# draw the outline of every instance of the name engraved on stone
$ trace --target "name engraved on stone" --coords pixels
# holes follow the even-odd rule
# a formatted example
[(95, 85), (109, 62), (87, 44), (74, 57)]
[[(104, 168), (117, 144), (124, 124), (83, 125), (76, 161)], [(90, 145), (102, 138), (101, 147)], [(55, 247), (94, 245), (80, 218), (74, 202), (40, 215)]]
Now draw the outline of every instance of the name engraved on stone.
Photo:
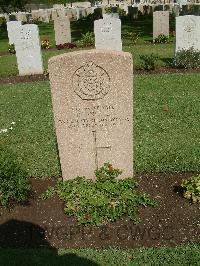
[(195, 38), (195, 31), (196, 25), (195, 21), (191, 18), (187, 19), (189, 20), (185, 20), (183, 30), (184, 28), (183, 37), (184, 41), (188, 42), (189, 45), (193, 46)]
[(31, 37), (31, 31), (29, 30), (25, 30), (25, 32), (23, 28), (20, 32), (21, 35), (21, 39), (24, 40), (29, 40)]
[(73, 84), (74, 92), (83, 100), (96, 100), (104, 98), (106, 94), (108, 94), (110, 87), (110, 78), (106, 70), (92, 62), (90, 62), (85, 64), (76, 70), (73, 76)]
[(191, 15), (186, 15), (182, 16), (176, 17), (176, 52), (177, 52), (184, 49), (185, 50), (192, 48), (195, 50), (199, 51), (200, 49), (200, 18), (199, 16)]
[(109, 33), (112, 31), (112, 28), (108, 26), (106, 27), (101, 28), (101, 32), (104, 34)]
[(42, 74), (43, 72), (43, 66), (41, 54), (41, 50), (39, 36), (38, 26), (33, 24), (26, 24), (28, 25), (24, 25), (20, 26), (17, 32), (15, 40), (15, 45), (17, 60), (19, 72), (20, 75), (25, 75)]
[(71, 111), (71, 118), (64, 121), (60, 120), (59, 121), (60, 124), (66, 124), (69, 129), (73, 130), (77, 130), (81, 128), (87, 128), (93, 131), (99, 129), (115, 127), (115, 126), (119, 125), (125, 121), (129, 122), (129, 118), (123, 118), (123, 119), (117, 115), (115, 109), (113, 105), (97, 105), (97, 106), (82, 108), (84, 109), (78, 108), (72, 108)]
[[(133, 81), (133, 67), (131, 54), (117, 51), (99, 50), (91, 50), (87, 51), (78, 51), (57, 56), (49, 60), (49, 68), (55, 124), (63, 179), (70, 179), (76, 176), (85, 176), (94, 180), (94, 171), (100, 167), (106, 162), (109, 162), (119, 169), (123, 169), (122, 178), (133, 175), (133, 170), (133, 89), (132, 85)], [(102, 28), (107, 25), (100, 25), (98, 29)]]

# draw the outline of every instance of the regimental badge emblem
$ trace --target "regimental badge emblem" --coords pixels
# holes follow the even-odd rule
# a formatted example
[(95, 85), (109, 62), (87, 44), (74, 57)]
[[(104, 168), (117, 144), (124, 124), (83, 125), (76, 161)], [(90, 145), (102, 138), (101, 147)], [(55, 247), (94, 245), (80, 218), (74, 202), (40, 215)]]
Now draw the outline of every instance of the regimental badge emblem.
[(110, 78), (106, 70), (92, 62), (88, 62), (76, 70), (73, 76), (73, 84), (74, 92), (83, 100), (96, 100), (104, 98), (107, 93), (109, 92), (110, 88)]

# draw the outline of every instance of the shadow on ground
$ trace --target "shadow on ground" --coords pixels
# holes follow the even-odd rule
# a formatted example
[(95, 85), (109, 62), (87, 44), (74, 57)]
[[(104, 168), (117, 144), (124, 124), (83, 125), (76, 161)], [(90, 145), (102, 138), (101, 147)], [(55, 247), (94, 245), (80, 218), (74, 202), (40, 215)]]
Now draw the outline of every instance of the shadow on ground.
[(14, 219), (6, 222), (0, 226), (0, 265), (21, 265), (19, 266), (28, 265), (53, 265), (88, 266), (96, 266), (100, 265), (88, 259), (79, 256), (73, 253), (69, 253), (61, 255), (59, 255), (56, 248), (52, 247), (50, 243), (45, 239), (45, 230), (39, 226), (29, 222), (14, 220)]

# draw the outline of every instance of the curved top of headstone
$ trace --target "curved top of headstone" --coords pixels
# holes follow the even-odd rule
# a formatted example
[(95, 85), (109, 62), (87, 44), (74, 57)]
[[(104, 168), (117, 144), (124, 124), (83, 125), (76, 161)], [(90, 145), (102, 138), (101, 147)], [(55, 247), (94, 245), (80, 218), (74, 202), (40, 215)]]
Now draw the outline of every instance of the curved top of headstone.
[(98, 54), (107, 55), (105, 54), (119, 56), (130, 58), (132, 58), (132, 55), (128, 52), (118, 51), (110, 50), (94, 49), (90, 49), (92, 50), (73, 51), (75, 52), (65, 53), (60, 55), (54, 56), (48, 60), (49, 64), (51, 64), (55, 62), (59, 61), (68, 57), (70, 58), (76, 56), (80, 56), (82, 55), (83, 57), (87, 54), (93, 55)]

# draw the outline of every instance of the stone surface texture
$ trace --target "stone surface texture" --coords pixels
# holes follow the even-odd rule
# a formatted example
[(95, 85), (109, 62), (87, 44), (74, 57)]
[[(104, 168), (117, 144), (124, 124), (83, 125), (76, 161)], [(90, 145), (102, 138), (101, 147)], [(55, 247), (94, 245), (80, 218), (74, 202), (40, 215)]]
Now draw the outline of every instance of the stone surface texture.
[(15, 45), (17, 60), (19, 72), (19, 75), (27, 75), (42, 74), (43, 72), (43, 67), (41, 51), (39, 35), (38, 26), (33, 24), (29, 24), (21, 26), (17, 32), (15, 40)]
[(7, 29), (9, 41), (9, 44), (15, 44), (15, 41), (16, 35), (18, 31), (22, 24), (21, 21), (9, 21), (11, 22), (7, 22)]
[(95, 45), (96, 49), (106, 49), (111, 50), (122, 51), (121, 31), (121, 20), (116, 18), (110, 17), (108, 14), (104, 19), (101, 19), (94, 21), (94, 23)]
[(169, 36), (169, 11), (156, 11), (154, 12), (153, 13), (153, 39), (157, 38), (160, 34), (162, 34), (168, 36)]
[(49, 60), (49, 67), (54, 117), (63, 179), (70, 179), (79, 176), (86, 176), (87, 178), (94, 179), (94, 171), (100, 167), (106, 162), (110, 163), (115, 167), (123, 170), (122, 178), (133, 176), (133, 72), (132, 57), (130, 53), (104, 50), (90, 50), (88, 51), (78, 51), (54, 57)]
[(54, 18), (54, 27), (55, 35), (56, 45), (58, 45), (66, 43), (71, 43), (71, 37), (70, 22), (69, 18), (66, 16), (64, 17), (60, 17)]
[(191, 15), (187, 15), (185, 16), (180, 16), (176, 18), (176, 52), (183, 49), (187, 50), (188, 49), (192, 47), (196, 50), (200, 51), (200, 17), (198, 16)]

